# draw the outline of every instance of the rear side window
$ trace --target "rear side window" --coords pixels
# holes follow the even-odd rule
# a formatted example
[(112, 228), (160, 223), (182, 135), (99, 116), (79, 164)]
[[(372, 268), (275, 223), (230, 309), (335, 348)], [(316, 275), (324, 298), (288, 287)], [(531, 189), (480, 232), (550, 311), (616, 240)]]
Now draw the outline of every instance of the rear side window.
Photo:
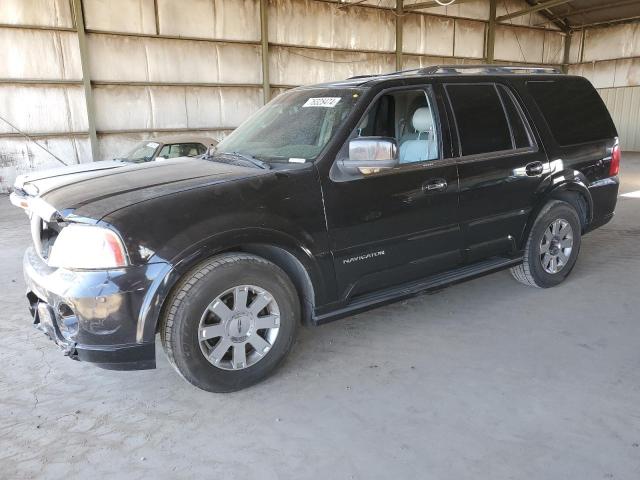
[(511, 133), (502, 103), (494, 84), (451, 84), (446, 87), (455, 118), (460, 140), (461, 155), (470, 155), (494, 152), (512, 149)]
[(521, 110), (517, 107), (515, 98), (508, 91), (506, 87), (500, 85), (497, 87), (503, 102), (512, 132), (514, 148), (527, 148), (533, 146)]
[(558, 144), (564, 146), (611, 138), (616, 136), (616, 130), (604, 103), (594, 88), (587, 80), (580, 78), (565, 78), (561, 80), (543, 81), (527, 81), (527, 87), (539, 108)]

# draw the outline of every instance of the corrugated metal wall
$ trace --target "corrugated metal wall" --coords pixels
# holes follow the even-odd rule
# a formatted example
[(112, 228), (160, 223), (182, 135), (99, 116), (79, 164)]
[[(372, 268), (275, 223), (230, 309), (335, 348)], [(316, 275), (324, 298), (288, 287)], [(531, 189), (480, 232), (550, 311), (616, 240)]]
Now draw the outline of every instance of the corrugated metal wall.
[(599, 91), (608, 108), (617, 127), (622, 149), (629, 151), (640, 151), (640, 86), (624, 87), (601, 89)]
[[(74, 16), (74, 0), (1, 0), (0, 9), (0, 85), (0, 115), (70, 164), (92, 160), (89, 132), (92, 124), (97, 131), (97, 157), (105, 160), (126, 152), (135, 142), (163, 132), (198, 131), (214, 137), (222, 137), (263, 104), (261, 0), (82, 0), (87, 52), (84, 67), (89, 72), (94, 122), (88, 121), (78, 20)], [(396, 71), (396, 19), (401, 18), (403, 33), (401, 68), (413, 68), (437, 63), (484, 62), (489, 0), (476, 0), (411, 13), (411, 5), (422, 0), (405, 0), (405, 12), (400, 18), (395, 13), (396, 0), (371, 0), (347, 7), (334, 0), (265, 0), (267, 18), (269, 83), (272, 96), (292, 86), (344, 78), (360, 74)], [(534, 27), (544, 20), (535, 12), (496, 26), (495, 60), (504, 62), (561, 64), (565, 35), (554, 28)], [(10, 126), (0, 121), (0, 190), (8, 188), (17, 174), (57, 163), (46, 152), (16, 133)], [(497, 16), (513, 12), (529, 6), (522, 0), (500, 0)]]

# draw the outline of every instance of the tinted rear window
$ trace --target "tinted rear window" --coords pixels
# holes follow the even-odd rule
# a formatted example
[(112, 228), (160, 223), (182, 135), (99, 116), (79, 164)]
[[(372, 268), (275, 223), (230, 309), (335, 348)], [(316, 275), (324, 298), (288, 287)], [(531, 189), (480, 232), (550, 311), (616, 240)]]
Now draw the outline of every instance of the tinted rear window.
[(446, 86), (455, 117), (461, 145), (462, 155), (472, 155), (507, 150), (512, 148), (511, 134), (502, 104), (495, 87), (493, 84), (480, 84), (476, 85), (462, 84), (451, 84)]
[(587, 80), (580, 78), (567, 78), (557, 81), (533, 81), (527, 82), (527, 86), (543, 115), (557, 143), (563, 146), (583, 143), (615, 137), (616, 130), (604, 103), (594, 88)]

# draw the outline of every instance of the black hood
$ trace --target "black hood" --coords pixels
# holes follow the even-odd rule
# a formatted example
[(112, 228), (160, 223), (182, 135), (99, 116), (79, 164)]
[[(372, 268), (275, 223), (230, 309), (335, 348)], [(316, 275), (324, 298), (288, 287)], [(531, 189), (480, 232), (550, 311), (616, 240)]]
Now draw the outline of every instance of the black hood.
[(134, 164), (104, 172), (104, 174), (87, 178), (74, 179), (43, 194), (42, 199), (53, 207), (65, 218), (73, 216), (91, 218), (97, 220), (121, 208), (150, 199), (221, 182), (246, 178), (267, 173), (261, 169), (231, 165), (200, 159), (180, 159), (173, 161), (152, 162), (141, 164)]

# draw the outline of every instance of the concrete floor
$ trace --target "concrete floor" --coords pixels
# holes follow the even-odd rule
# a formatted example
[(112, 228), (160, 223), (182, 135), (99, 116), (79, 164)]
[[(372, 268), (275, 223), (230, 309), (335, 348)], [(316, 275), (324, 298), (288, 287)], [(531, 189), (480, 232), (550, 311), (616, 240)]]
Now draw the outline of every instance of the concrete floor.
[[(640, 198), (620, 198), (614, 222), (584, 238), (579, 262), (568, 281), (555, 289), (541, 290), (524, 287), (502, 272), (454, 287), (434, 295), (423, 296), (314, 329), (305, 329), (286, 364), (267, 382), (236, 394), (218, 395), (201, 392), (177, 377), (160, 350), (158, 370), (142, 372), (110, 372), (64, 358), (49, 340), (32, 328), (24, 299), (20, 260), (29, 239), (26, 217), (0, 197), (0, 367), (0, 478), (140, 478), (319, 479), (633, 479), (640, 477)], [(640, 155), (624, 155), (621, 193), (640, 190)]]

